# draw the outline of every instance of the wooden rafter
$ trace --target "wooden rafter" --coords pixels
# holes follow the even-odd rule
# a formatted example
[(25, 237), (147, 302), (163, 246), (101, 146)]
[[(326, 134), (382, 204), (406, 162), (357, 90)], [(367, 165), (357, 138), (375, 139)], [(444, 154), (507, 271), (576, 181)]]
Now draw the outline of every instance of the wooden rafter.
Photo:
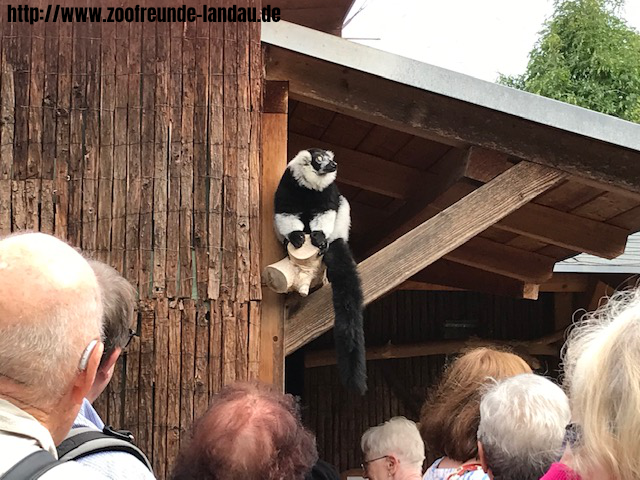
[(419, 224), (436, 215), (442, 208), (438, 209), (431, 203), (438, 199), (438, 205), (450, 205), (475, 189), (473, 184), (463, 179), (470, 179), (486, 183), (505, 171), (513, 165), (505, 154), (477, 147), (472, 147), (466, 150), (452, 149), (442, 158), (437, 163), (432, 170), (439, 172), (440, 183), (437, 189), (427, 189), (417, 190), (407, 205), (400, 210), (390, 221), (385, 221), (386, 227), (382, 236), (372, 237), (371, 241), (362, 246), (368, 256), (378, 250)]
[(411, 277), (410, 281), (414, 282), (447, 286), (452, 288), (533, 300), (538, 299), (538, 284), (516, 279), (492, 272), (450, 261), (444, 258), (435, 262), (422, 271)]
[[(427, 266), (458, 247), (476, 235), (563, 179), (566, 175), (558, 170), (527, 162), (521, 162), (434, 217), (423, 223), (359, 264), (359, 271), (362, 279), (364, 302), (367, 304), (383, 295)], [(310, 296), (306, 302), (285, 321), (285, 349), (288, 354), (330, 329), (334, 320), (331, 306), (331, 286), (325, 286)]]
[(531, 283), (541, 283), (552, 277), (555, 259), (532, 252), (528, 252), (480, 237), (474, 237), (462, 246), (445, 256), (444, 258), (451, 261)]
[[(547, 243), (578, 252), (583, 252), (606, 258), (614, 258), (623, 253), (629, 232), (622, 228), (556, 210), (532, 202), (525, 205), (513, 214), (506, 217), (495, 224), (494, 228), (526, 236)], [(466, 182), (459, 182), (450, 189), (432, 202), (430, 207), (442, 211), (454, 202), (475, 190), (474, 186)]]
[(300, 150), (312, 147), (322, 148), (334, 151), (339, 167), (339, 180), (343, 183), (388, 196), (393, 198), (404, 199), (408, 198), (419, 184), (425, 188), (433, 189), (438, 179), (433, 175), (365, 153), (353, 150), (302, 135), (289, 133), (289, 159)]
[[(474, 337), (464, 340), (444, 340), (407, 344), (389, 344), (367, 348), (366, 356), (367, 360), (378, 360), (420, 357), (438, 355), (452, 355), (468, 349), (489, 346), (497, 346), (510, 347), (525, 352), (530, 355), (553, 356), (558, 356), (559, 348), (556, 343), (564, 338), (564, 330), (541, 338), (527, 341), (515, 340), (500, 340), (482, 339)], [(335, 352), (331, 350), (309, 351), (305, 355), (305, 367), (310, 368), (327, 366), (336, 364)]]
[[(451, 275), (442, 268), (443, 273), (449, 281), (442, 279), (438, 280), (422, 274), (432, 267), (438, 265), (441, 261), (435, 263), (427, 269), (414, 276), (397, 287), (398, 290), (454, 291), (462, 291), (469, 290), (482, 292), (483, 285), (486, 293), (503, 293), (509, 296), (519, 296), (520, 287), (515, 286), (506, 288), (501, 292), (495, 284), (491, 286), (493, 290), (488, 292), (487, 283), (482, 280), (486, 278), (487, 272), (482, 272), (483, 274), (475, 283), (475, 285), (466, 287), (462, 286), (447, 285), (446, 283), (461, 283), (463, 282), (453, 280)], [(554, 273), (552, 278), (539, 285), (539, 292), (544, 293), (550, 292), (555, 293), (565, 293), (570, 296), (573, 293), (586, 292), (589, 288), (590, 278), (590, 274), (566, 273)], [(449, 268), (454, 268), (454, 263), (450, 262)], [(468, 269), (464, 273), (469, 274)]]
[(500, 229), (524, 235), (541, 241), (579, 252), (583, 252), (610, 259), (617, 257), (624, 252), (629, 232), (621, 228), (574, 215), (561, 212), (551, 208), (531, 203), (513, 215), (508, 216), (495, 226)]

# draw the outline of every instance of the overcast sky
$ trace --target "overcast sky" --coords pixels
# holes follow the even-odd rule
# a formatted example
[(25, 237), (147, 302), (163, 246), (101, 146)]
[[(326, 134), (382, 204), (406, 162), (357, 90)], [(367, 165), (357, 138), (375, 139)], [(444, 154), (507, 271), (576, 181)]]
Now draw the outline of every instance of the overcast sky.
[[(516, 74), (524, 72), (528, 60), (527, 55), (537, 39), (544, 22), (552, 13), (553, 0), (356, 0), (351, 13), (356, 12), (364, 2), (365, 7), (343, 31), (344, 38), (371, 38), (377, 40), (356, 40), (360, 43), (490, 81), (495, 81), (499, 73)], [(640, 0), (627, 0), (622, 16), (633, 27), (640, 31)]]

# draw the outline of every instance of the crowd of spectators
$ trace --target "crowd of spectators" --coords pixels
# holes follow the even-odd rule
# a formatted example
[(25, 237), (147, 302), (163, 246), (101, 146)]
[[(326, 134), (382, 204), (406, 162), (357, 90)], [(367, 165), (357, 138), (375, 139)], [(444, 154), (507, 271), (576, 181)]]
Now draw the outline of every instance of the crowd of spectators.
[[(533, 373), (527, 362), (514, 353), (490, 348), (477, 348), (460, 355), (450, 363), (422, 406), (418, 423), (399, 416), (366, 430), (361, 437), (362, 478), (406, 480), (634, 480), (640, 475), (640, 290), (616, 293), (603, 307), (573, 325), (563, 351), (563, 384)], [(114, 447), (110, 439), (130, 444), (128, 436), (106, 426), (91, 404), (109, 384), (117, 361), (137, 331), (136, 290), (113, 268), (85, 257), (62, 241), (41, 233), (26, 233), (0, 238), (0, 460), (0, 480), (93, 478), (124, 479), (155, 479), (146, 456), (136, 448)], [(315, 436), (303, 424), (296, 398), (256, 381), (230, 384), (214, 395), (206, 413), (195, 421), (169, 475), (173, 480), (301, 480), (341, 478), (335, 468), (318, 457)], [(71, 456), (63, 447), (71, 442), (75, 448), (85, 444), (79, 435), (101, 439), (103, 448), (85, 448)], [(425, 458), (438, 458), (429, 466), (425, 465)]]

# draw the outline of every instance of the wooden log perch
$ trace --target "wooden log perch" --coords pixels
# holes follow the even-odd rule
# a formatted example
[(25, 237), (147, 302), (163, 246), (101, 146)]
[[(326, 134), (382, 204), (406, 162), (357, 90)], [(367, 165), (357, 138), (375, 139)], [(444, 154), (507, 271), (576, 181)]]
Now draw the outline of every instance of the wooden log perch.
[(263, 273), (263, 280), (266, 285), (274, 291), (278, 293), (298, 292), (301, 296), (306, 297), (311, 289), (322, 285), (325, 281), (325, 267), (320, 254), (319, 249), (311, 244), (309, 235), (305, 235), (305, 243), (297, 250), (290, 242), (287, 247), (288, 256), (276, 263), (270, 265), (266, 267)]

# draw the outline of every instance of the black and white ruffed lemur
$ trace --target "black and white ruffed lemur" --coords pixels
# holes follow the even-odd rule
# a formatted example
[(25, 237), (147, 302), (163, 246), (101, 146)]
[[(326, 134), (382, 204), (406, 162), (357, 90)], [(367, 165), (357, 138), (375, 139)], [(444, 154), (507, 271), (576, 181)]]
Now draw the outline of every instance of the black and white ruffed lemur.
[(311, 243), (324, 254), (323, 260), (326, 266), (327, 277), (332, 286), (333, 302), (335, 320), (334, 335), (339, 375), (343, 384), (364, 394), (366, 390), (366, 364), (363, 325), (363, 300), (361, 284), (356, 265), (347, 242), (351, 223), (349, 202), (340, 193), (336, 184), (337, 166), (333, 152), (315, 148), (299, 152), (289, 163), (281, 179), (275, 195), (275, 227), (278, 237), (285, 245), (290, 241), (297, 249), (303, 245), (306, 233), (310, 235)]

